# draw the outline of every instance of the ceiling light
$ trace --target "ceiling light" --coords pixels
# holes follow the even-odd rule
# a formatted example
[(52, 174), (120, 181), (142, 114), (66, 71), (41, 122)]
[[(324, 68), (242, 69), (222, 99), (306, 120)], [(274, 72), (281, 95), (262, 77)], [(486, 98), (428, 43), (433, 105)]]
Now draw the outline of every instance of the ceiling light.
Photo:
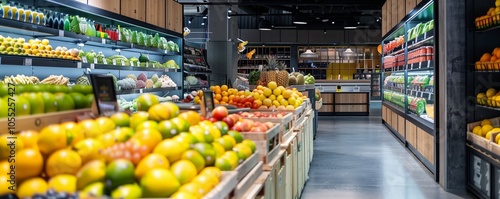
[(322, 19), (322, 22), (328, 22), (330, 20), (328, 19)]
[(344, 57), (351, 57), (356, 55), (356, 53), (355, 53), (349, 48), (348, 48), (344, 51), (343, 56)]
[(208, 17), (207, 16), (203, 16), (203, 19), (207, 19)]
[(318, 55), (310, 50), (311, 49), (307, 49), (306, 52), (305, 52), (301, 54), (300, 53), (300, 57), (307, 58), (314, 58), (318, 57)]
[(228, 13), (232, 13), (231, 7), (229, 7), (228, 12)]
[(360, 23), (358, 20), (357, 24), (359, 25)]
[(272, 29), (272, 26), (270, 21), (268, 20), (262, 19), (259, 23), (258, 27), (259, 29), (260, 30), (267, 31)]
[(203, 22), (200, 24), (203, 26), (206, 24)]
[(357, 27), (353, 26), (345, 26), (344, 29), (357, 29)]
[(332, 21), (332, 24), (335, 24), (335, 21)]
[(231, 19), (231, 16), (226, 17), (229, 19)]
[(292, 23), (297, 24), (304, 25), (308, 23), (304, 21), (297, 21), (297, 20)]

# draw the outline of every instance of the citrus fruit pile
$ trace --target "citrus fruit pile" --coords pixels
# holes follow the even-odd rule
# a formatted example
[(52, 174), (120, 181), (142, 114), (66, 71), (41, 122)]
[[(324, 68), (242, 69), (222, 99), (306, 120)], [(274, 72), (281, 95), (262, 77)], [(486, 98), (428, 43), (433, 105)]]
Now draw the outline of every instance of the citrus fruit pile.
[(71, 87), (60, 85), (46, 85), (42, 84), (28, 85), (20, 85), (10, 86), (10, 92), (8, 84), (0, 84), (0, 110), (5, 110), (0, 112), (0, 119), (8, 116), (8, 111), (9, 98), (13, 99), (15, 102), (15, 106), (16, 116), (20, 116), (38, 114), (70, 110), (86, 108), (90, 108), (94, 100), (94, 97), (92, 93), (92, 87), (84, 85), (76, 85)]
[[(221, 121), (214, 122), (203, 120), (199, 114), (193, 111), (180, 113), (179, 106), (169, 102), (161, 103), (144, 100), (144, 104), (140, 104), (142, 110), (147, 106), (147, 111), (139, 111), (130, 115), (123, 113), (116, 113), (110, 117), (102, 117), (75, 122), (68, 122), (46, 126), (40, 132), (26, 131), (17, 134), (16, 145), (16, 170), (17, 192), (10, 191), (7, 180), (0, 181), (0, 196), (6, 194), (16, 194), (21, 198), (39, 195), (62, 194), (68, 197), (84, 196), (122, 198), (156, 197), (187, 198), (201, 198), (212, 190), (221, 181), (222, 171), (232, 170), (255, 152), (255, 142), (244, 139), (238, 131), (229, 131), (228, 125)], [(10, 164), (9, 159), (10, 149), (7, 144), (12, 139), (5, 135), (0, 137), (0, 179), (9, 179)], [(148, 99), (152, 96), (144, 96)]]

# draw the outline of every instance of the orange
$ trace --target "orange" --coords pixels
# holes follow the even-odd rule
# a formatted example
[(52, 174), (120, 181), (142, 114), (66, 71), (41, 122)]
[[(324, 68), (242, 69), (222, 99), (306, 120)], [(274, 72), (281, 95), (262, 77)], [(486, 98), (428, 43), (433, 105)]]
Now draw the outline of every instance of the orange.
[(53, 177), (60, 174), (68, 174), (75, 175), (78, 171), (82, 165), (82, 160), (78, 153), (69, 149), (62, 149), (58, 151), (57, 151), (51, 155), (50, 156), (47, 161), (45, 167), (46, 174), (50, 177)]
[(229, 93), (227, 91), (223, 91), (222, 94), (222, 96), (229, 96)]
[(148, 112), (149, 114), (149, 119), (152, 120), (159, 122), (161, 121), (170, 119), (170, 117), (171, 115), (169, 110), (168, 107), (162, 104), (156, 104), (149, 108)]
[(146, 129), (157, 129), (158, 125), (158, 123), (157, 122), (152, 120), (147, 120), (149, 121), (145, 121), (141, 123), (136, 126), (135, 131), (140, 131)]
[(140, 141), (138, 142), (142, 144), (140, 145), (144, 145), (151, 149), (155, 148), (156, 145), (161, 142), (163, 138), (162, 137), (161, 133), (155, 129), (145, 129), (135, 133), (135, 135), (131, 138), (138, 141)]
[(219, 87), (218, 89), (216, 88), (214, 92), (216, 94), (221, 94), (222, 92), (222, 91)]
[(135, 129), (137, 125), (143, 122), (148, 120), (149, 116), (148, 112), (144, 111), (139, 111), (134, 113), (133, 113), (130, 119), (130, 128)]
[(23, 149), (16, 154), (16, 176), (18, 181), (38, 176), (40, 175), (43, 169), (44, 161), (42, 155), (38, 150), (34, 149)]
[(153, 152), (156, 153), (163, 155), (168, 159), (168, 161), (172, 163), (180, 159), (185, 149), (181, 143), (175, 140), (171, 139), (166, 139), (161, 142), (155, 147)]
[(122, 127), (128, 127), (130, 124), (130, 116), (127, 114), (123, 112), (119, 112), (114, 114), (109, 118), (117, 125), (115, 126)]
[(197, 176), (198, 171), (196, 167), (191, 161), (187, 160), (179, 160), (172, 165), (170, 169), (174, 175), (178, 179), (181, 184), (185, 184), (189, 182)]
[(170, 168), (170, 164), (166, 157), (160, 154), (154, 153), (152, 153), (146, 156), (140, 161), (135, 170), (135, 176), (137, 180), (139, 180), (149, 171), (153, 169), (160, 168), (168, 169)]
[(49, 125), (41, 130), (38, 138), (38, 142), (37, 142), (40, 152), (45, 155), (48, 155), (60, 149), (62, 149), (68, 146), (68, 142), (66, 129), (65, 129), (59, 125)]
[(30, 198), (36, 194), (45, 194), (48, 189), (48, 185), (46, 181), (41, 178), (37, 177), (38, 178), (33, 178), (25, 181), (20, 184), (17, 190), (17, 196), (20, 198)]
[(80, 141), (73, 146), (73, 150), (74, 150), (78, 153), (82, 160), (82, 164), (84, 164), (92, 160), (101, 159), (103, 158), (100, 154), (100, 150), (104, 150), (104, 145), (96, 139), (88, 138)]
[(14, 181), (11, 185), (10, 179), (10, 175), (8, 175), (5, 173), (0, 173), (0, 195), (5, 195), (10, 193), (12, 194), (16, 193), (15, 191), (17, 187), (15, 187), (16, 183)]
[(141, 94), (137, 99), (136, 104), (137, 102), (137, 110), (140, 111), (148, 111), (150, 107), (151, 107), (154, 105), (159, 104), (159, 101), (157, 96), (153, 94), (147, 93), (143, 94)]
[(219, 101), (223, 100), (222, 99), (222, 95), (220, 94), (215, 94), (215, 99)]
[(500, 50), (499, 50), (494, 54), (498, 59), (500, 56)]
[[(11, 159), (13, 158), (8, 156), (12, 155), (16, 155), (16, 153), (20, 151), (24, 148), (24, 144), (22, 140), (20, 139), (11, 138), (8, 134), (3, 134), (5, 135), (0, 135), (0, 160), (4, 160)], [(12, 150), (11, 151), (11, 147), (16, 147)]]
[(104, 133), (99, 127), (99, 125), (95, 120), (91, 119), (85, 119), (87, 120), (80, 121), (78, 124), (83, 130), (86, 138), (96, 138), (100, 136), (100, 135)]
[[(206, 194), (203, 189), (201, 185), (198, 183), (189, 183), (182, 185), (179, 189), (177, 193), (172, 196), (175, 198), (178, 192), (179, 193), (189, 193), (193, 194), (196, 198), (201, 198)], [(178, 197), (183, 199), (186, 197)]]
[[(161, 197), (165, 198), (169, 197), (173, 194), (179, 189), (181, 185), (175, 176), (171, 171), (167, 169), (158, 168), (150, 171), (145, 174), (145, 175), (140, 181), (141, 188), (143, 192), (142, 197)], [(157, 183), (161, 181), (163, 183)]]
[(494, 48), (494, 49), (492, 53), (492, 55), (496, 55), (497, 53), (500, 49), (499, 47), (498, 47)]
[(226, 85), (222, 85), (221, 88), (222, 91), (227, 91), (228, 90), (228, 86)]
[(100, 117), (96, 119), (95, 120), (95, 121), (100, 129), (102, 133), (105, 133), (114, 130), (116, 127), (116, 123), (115, 125), (114, 121), (107, 117)]
[(494, 54), (492, 57), (491, 55), (490, 61), (493, 62), (497, 60), (497, 58)]
[(484, 53), (481, 58), (480, 61), (482, 62), (486, 62), (490, 60), (491, 59), (491, 55), (488, 53)]
[(203, 157), (198, 151), (191, 149), (186, 151), (182, 154), (181, 159), (185, 160), (189, 160), (195, 166), (197, 170), (197, 172), (200, 172), (205, 166), (205, 161)]
[(69, 145), (73, 145), (82, 140), (85, 139), (84, 131), (81, 127), (81, 126), (74, 122), (65, 122), (59, 125), (64, 128), (65, 130), (66, 128), (68, 141), (70, 141)]
[(191, 127), (197, 124), (201, 121), (201, 117), (197, 112), (191, 111), (186, 111), (188, 112), (184, 112), (180, 114), (179, 113), (179, 117), (183, 119), (189, 123)]

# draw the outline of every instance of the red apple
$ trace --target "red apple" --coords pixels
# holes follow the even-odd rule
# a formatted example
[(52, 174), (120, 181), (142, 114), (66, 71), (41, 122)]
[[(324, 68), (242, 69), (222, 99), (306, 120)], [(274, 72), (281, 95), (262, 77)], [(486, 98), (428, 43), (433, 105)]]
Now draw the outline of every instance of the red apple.
[(219, 107), (214, 108), (212, 112), (212, 117), (218, 120), (219, 121), (223, 119), (224, 117), (228, 116), (228, 111), (226, 107), (222, 106), (217, 106)]
[(247, 132), (245, 131), (244, 130), (244, 125), (240, 122), (236, 123), (231, 129), (239, 132)]
[(223, 118), (222, 122), (223, 121), (227, 124), (230, 129), (234, 126), (235, 123), (233, 119), (228, 116), (228, 117)]
[(217, 118), (212, 117), (208, 120), (214, 123), (215, 122), (220, 121), (216, 119)]

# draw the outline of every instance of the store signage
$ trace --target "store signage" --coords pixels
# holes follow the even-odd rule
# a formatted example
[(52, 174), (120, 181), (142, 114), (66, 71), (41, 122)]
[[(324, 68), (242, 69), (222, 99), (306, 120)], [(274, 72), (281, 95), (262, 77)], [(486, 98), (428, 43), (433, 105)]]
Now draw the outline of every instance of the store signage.
[(215, 105), (213, 95), (213, 91), (208, 90), (204, 90), (206, 91), (203, 91), (203, 98), (202, 101), (201, 99), (200, 110), (203, 116), (209, 117), (209, 115), (215, 107)]
[(90, 77), (93, 89), (95, 100), (99, 114), (102, 115), (110, 115), (118, 111), (118, 106), (115, 87), (114, 81), (112, 76), (103, 74), (90, 74)]

